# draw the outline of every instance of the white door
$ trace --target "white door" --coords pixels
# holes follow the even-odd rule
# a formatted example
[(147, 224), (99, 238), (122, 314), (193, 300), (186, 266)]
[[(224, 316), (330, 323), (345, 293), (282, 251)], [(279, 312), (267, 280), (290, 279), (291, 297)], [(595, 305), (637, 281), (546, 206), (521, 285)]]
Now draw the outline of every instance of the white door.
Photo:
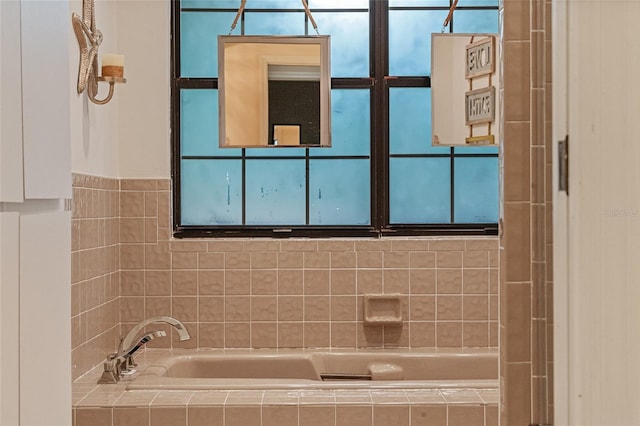
[[(569, 135), (569, 195), (558, 191), (554, 197), (554, 227), (555, 425), (588, 426), (627, 426), (640, 424), (640, 369), (638, 361), (640, 345), (640, 86), (637, 81), (640, 74), (640, 2), (618, 0), (602, 1), (571, 0), (554, 2), (554, 141)], [(554, 183), (557, 192), (559, 158), (556, 151), (553, 156), (556, 166)]]

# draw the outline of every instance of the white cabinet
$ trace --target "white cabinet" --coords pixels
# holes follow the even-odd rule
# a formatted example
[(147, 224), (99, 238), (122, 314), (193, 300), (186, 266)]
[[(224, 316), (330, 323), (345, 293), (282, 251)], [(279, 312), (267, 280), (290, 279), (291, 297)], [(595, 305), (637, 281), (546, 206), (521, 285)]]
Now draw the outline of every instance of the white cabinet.
[(73, 92), (70, 65), (72, 32), (70, 20), (71, 14), (68, 1), (0, 0), (0, 378), (0, 425), (71, 425), (71, 336), (70, 323), (71, 213), (63, 210), (64, 199), (71, 198), (71, 126), (70, 99)]
[(0, 202), (23, 202), (23, 168), (22, 145), (22, 130), (21, 55), (20, 51), (21, 30), (20, 21), (21, 9), (19, 1), (0, 1)]
[(71, 198), (71, 166), (70, 143), (71, 134), (70, 109), (70, 54), (69, 41), (72, 31), (68, 1), (40, 1), (22, 0), (21, 4), (22, 84), (24, 175), (24, 192), (27, 199)]
[(71, 311), (70, 302), (71, 262), (70, 255), (71, 239), (71, 212), (59, 211), (47, 213), (25, 214), (20, 216), (20, 400), (20, 425), (71, 425), (71, 364), (70, 359), (71, 337), (70, 325)]
[(16, 349), (19, 343), (19, 214), (15, 212), (2, 212), (0, 216), (0, 378), (0, 425), (19, 425), (19, 402), (17, 389), (19, 389), (19, 353)]

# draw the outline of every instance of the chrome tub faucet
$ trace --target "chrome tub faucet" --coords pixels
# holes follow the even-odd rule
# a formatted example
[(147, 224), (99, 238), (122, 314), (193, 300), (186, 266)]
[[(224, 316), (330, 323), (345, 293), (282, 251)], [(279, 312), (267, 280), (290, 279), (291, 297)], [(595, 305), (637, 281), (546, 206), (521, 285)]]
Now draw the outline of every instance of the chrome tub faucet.
[(116, 383), (121, 379), (122, 375), (132, 372), (133, 367), (137, 366), (132, 355), (148, 342), (158, 337), (166, 337), (167, 333), (162, 330), (157, 330), (147, 333), (137, 340), (135, 338), (142, 329), (148, 325), (154, 323), (167, 323), (174, 327), (177, 331), (180, 341), (190, 340), (190, 336), (186, 328), (183, 323), (169, 316), (157, 316), (145, 320), (136, 325), (125, 337), (121, 339), (117, 352), (108, 355), (103, 365), (104, 371), (97, 384), (111, 384)]

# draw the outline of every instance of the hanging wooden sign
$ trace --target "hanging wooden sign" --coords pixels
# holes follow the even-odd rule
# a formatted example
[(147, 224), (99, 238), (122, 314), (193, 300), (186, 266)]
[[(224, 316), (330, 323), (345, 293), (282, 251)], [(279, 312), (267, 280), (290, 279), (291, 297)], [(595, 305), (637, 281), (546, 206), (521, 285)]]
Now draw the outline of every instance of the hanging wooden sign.
[(432, 34), (432, 62), (431, 84), (433, 145), (443, 146), (496, 145), (500, 141), (499, 133), (500, 83), (497, 64), (499, 60), (499, 47), (496, 34)]

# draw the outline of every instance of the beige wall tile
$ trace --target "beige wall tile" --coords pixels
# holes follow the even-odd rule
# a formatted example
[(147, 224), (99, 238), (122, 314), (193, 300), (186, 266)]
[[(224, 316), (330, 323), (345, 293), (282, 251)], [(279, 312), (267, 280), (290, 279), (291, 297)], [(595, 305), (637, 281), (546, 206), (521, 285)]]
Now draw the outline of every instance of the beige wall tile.
[(303, 294), (304, 290), (304, 275), (302, 269), (284, 270), (280, 269), (278, 272), (278, 291), (277, 289), (279, 295), (299, 295)]
[(382, 270), (370, 269), (363, 270), (357, 270), (357, 294), (377, 293), (381, 293), (383, 289), (383, 277)]
[(303, 325), (304, 340), (303, 338), (304, 347), (326, 348), (330, 346), (331, 342), (330, 335), (330, 322), (304, 322)]
[(442, 296), (438, 295), (436, 303), (436, 317), (439, 321), (462, 320), (462, 296), (450, 295), (444, 295)]
[(390, 425), (405, 426), (409, 426), (409, 406), (401, 405), (375, 405), (373, 411), (373, 426), (386, 426)]
[(225, 270), (224, 274), (225, 276), (225, 294), (230, 295), (248, 295), (251, 291), (251, 271), (243, 269), (234, 269), (230, 270)]
[(188, 424), (190, 426), (224, 426), (224, 408), (219, 406), (189, 406), (187, 410)]
[(199, 347), (210, 348), (225, 348), (225, 330), (224, 323), (204, 323), (200, 322), (198, 325), (198, 331)]
[(251, 298), (251, 321), (277, 321), (277, 315), (278, 305), (276, 296), (255, 296)]
[(156, 245), (152, 244), (146, 244), (144, 248), (144, 264), (147, 269), (171, 269), (171, 254), (169, 250), (169, 244), (160, 242)]
[(145, 296), (170, 296), (172, 291), (171, 272), (170, 270), (147, 270), (145, 273)]
[(225, 294), (225, 271), (209, 270), (199, 270), (197, 274), (197, 278), (198, 294), (203, 295), (221, 295)]
[(505, 262), (502, 264), (505, 268), (506, 280), (510, 282), (520, 282), (529, 281), (531, 276), (530, 233), (530, 203), (505, 203), (504, 209), (505, 221), (506, 225), (504, 239), (505, 249)]
[(112, 426), (112, 408), (85, 408), (79, 407), (75, 409), (75, 426)]
[(333, 295), (351, 295), (356, 294), (356, 269), (332, 270), (330, 272), (330, 293)]
[(304, 339), (303, 338), (303, 324), (299, 322), (278, 322), (278, 347), (283, 348), (297, 348), (302, 347)]
[(326, 425), (331, 426), (335, 425), (335, 407), (331, 406), (300, 405), (299, 410), (299, 425), (318, 426), (324, 426)]
[(531, 137), (530, 132), (531, 126), (529, 122), (506, 122), (504, 125), (504, 138), (510, 142), (505, 144), (504, 149), (504, 154), (509, 160), (504, 162), (504, 200), (508, 202), (511, 201), (528, 201), (531, 199), (530, 166), (530, 149)]
[(131, 217), (144, 217), (144, 192), (121, 192), (120, 195), (119, 206), (120, 204), (120, 217), (124, 218)]
[(330, 294), (330, 275), (328, 270), (324, 269), (304, 270), (304, 295), (326, 295)]
[(224, 253), (208, 253), (198, 252), (198, 268), (203, 269), (224, 269)]
[(411, 405), (411, 426), (447, 426), (447, 415), (446, 406), (431, 406)]
[(462, 251), (449, 251), (451, 252), (443, 251), (437, 251), (436, 254), (436, 264), (437, 268), (462, 268)]
[(530, 42), (526, 41), (507, 41), (503, 44), (504, 48), (504, 73), (503, 82), (505, 102), (509, 107), (505, 108), (504, 117), (507, 122), (512, 121), (530, 121)]
[(437, 269), (436, 274), (437, 285), (436, 289), (438, 294), (447, 294), (462, 293), (463, 269), (455, 269), (451, 268), (449, 269)]
[(412, 295), (410, 302), (410, 310), (409, 319), (412, 321), (435, 321), (436, 317), (436, 307), (435, 303), (436, 299), (436, 295)]
[(336, 407), (336, 426), (371, 426), (373, 419), (373, 410), (372, 406), (345, 405), (340, 405)]
[(436, 324), (436, 345), (439, 347), (462, 347), (462, 322), (452, 322), (438, 321)]
[(410, 268), (436, 268), (436, 252), (422, 251), (414, 251), (410, 253)]
[(448, 406), (448, 426), (484, 426), (484, 407), (480, 406), (461, 406)]
[(529, 284), (508, 284), (506, 286), (506, 338), (509, 343), (506, 349), (506, 355), (508, 362), (527, 362), (531, 360), (531, 292)]
[(436, 269), (411, 269), (409, 272), (409, 276), (410, 294), (435, 294), (436, 290)]
[(277, 294), (278, 278), (278, 272), (276, 269), (266, 270), (254, 270), (251, 271), (251, 294), (256, 295), (273, 295)]
[(250, 330), (250, 323), (246, 322), (238, 323), (231, 323), (227, 322), (225, 325), (225, 347), (232, 348), (249, 348), (251, 335)]
[(330, 268), (355, 268), (357, 265), (357, 259), (356, 252), (352, 251), (341, 251), (337, 252), (330, 252)]
[(271, 406), (267, 405), (262, 407), (262, 426), (298, 426), (298, 406), (282, 405), (277, 405)]
[(175, 296), (186, 295), (190, 295), (194, 296), (198, 294), (198, 272), (194, 270), (192, 271), (177, 271), (173, 270), (172, 273), (172, 294)]
[(134, 408), (122, 407), (124, 408), (117, 407), (113, 409), (113, 424), (121, 426), (149, 426), (150, 416), (150, 412), (149, 407)]
[(180, 252), (172, 251), (172, 257), (171, 261), (173, 270), (179, 270), (184, 269), (193, 270), (198, 268), (198, 253), (192, 252)]
[(531, 420), (531, 365), (528, 363), (510, 363), (506, 365), (506, 379), (508, 383), (508, 392), (505, 392), (504, 399), (507, 417), (510, 424), (528, 424)]
[(304, 252), (303, 255), (303, 267), (306, 268), (316, 269), (321, 268), (329, 268), (331, 261), (331, 254), (328, 252)]
[(304, 321), (329, 321), (331, 318), (331, 300), (329, 296), (310, 296), (304, 295)]
[(331, 322), (331, 347), (355, 347), (356, 343), (356, 322)]
[(410, 286), (410, 275), (408, 269), (385, 269), (383, 272), (383, 293), (393, 293), (408, 294)]
[(150, 411), (150, 424), (154, 426), (172, 426), (187, 425), (187, 415), (186, 404), (185, 407), (152, 407)]
[(226, 406), (224, 408), (225, 422), (225, 426), (261, 426), (261, 411), (260, 407)]
[(251, 329), (251, 343), (254, 348), (277, 348), (277, 323), (273, 322), (252, 322)]

